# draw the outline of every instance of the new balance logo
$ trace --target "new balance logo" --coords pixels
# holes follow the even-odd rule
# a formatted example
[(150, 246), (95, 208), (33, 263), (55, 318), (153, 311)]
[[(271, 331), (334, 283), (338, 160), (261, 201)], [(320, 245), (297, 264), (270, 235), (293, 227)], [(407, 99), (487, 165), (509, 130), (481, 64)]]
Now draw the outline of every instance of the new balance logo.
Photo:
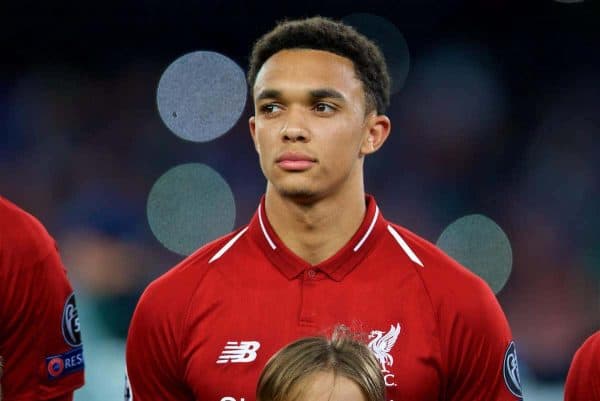
[(228, 341), (221, 354), (216, 362), (217, 364), (234, 363), (248, 363), (254, 361), (257, 356), (257, 351), (260, 347), (260, 343), (256, 341), (243, 341), (239, 342), (233, 341)]

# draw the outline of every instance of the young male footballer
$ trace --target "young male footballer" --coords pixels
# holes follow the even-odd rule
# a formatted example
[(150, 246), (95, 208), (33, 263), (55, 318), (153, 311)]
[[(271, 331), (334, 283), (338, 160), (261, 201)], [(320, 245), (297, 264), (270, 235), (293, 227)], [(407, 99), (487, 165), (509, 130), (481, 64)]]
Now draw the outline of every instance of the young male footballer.
[(254, 391), (262, 367), (279, 348), (301, 337), (323, 334), (341, 324), (369, 334), (369, 347), (379, 362), (385, 380), (388, 401), (512, 401), (521, 399), (515, 348), (507, 321), (492, 291), (481, 279), (456, 263), (435, 246), (402, 227), (385, 220), (373, 196), (364, 193), (363, 166), (366, 157), (380, 149), (391, 131), (390, 119), (384, 114), (389, 101), (390, 80), (379, 48), (347, 25), (320, 17), (281, 23), (257, 42), (252, 51), (248, 76), (255, 108), (248, 126), (268, 185), (250, 224), (205, 246), (151, 284), (140, 299), (130, 327), (126, 353), (128, 378), (133, 401), (202, 401), (254, 401)]
[(69, 401), (73, 399), (73, 391), (84, 384), (84, 364), (80, 328), (73, 290), (69, 282), (53, 239), (38, 220), (4, 198), (0, 197), (0, 362), (0, 398), (4, 401)]
[(576, 353), (574, 357), (570, 368), (568, 374), (565, 387), (565, 401), (600, 401), (600, 330), (586, 340)]

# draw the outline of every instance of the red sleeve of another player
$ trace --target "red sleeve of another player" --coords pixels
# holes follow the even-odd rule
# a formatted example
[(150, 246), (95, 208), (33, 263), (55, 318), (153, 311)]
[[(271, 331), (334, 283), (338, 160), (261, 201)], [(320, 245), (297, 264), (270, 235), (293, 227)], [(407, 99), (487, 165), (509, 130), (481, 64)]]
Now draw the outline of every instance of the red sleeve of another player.
[(447, 373), (446, 399), (454, 401), (513, 401), (522, 399), (515, 346), (508, 323), (492, 291), (482, 280), (474, 277), (461, 283), (464, 287), (458, 286), (455, 293), (446, 299), (442, 306), (443, 311), (440, 315), (442, 319), (442, 344), (447, 362)]
[(37, 267), (31, 270), (38, 289), (34, 293), (34, 298), (29, 303), (38, 310), (37, 319), (31, 322), (30, 331), (36, 334), (40, 353), (37, 357), (39, 366), (40, 388), (39, 392), (40, 398), (44, 400), (72, 396), (72, 391), (84, 385), (84, 364), (80, 329), (74, 294), (56, 248), (53, 244), (50, 253)]
[(583, 400), (590, 401), (600, 401), (600, 369), (599, 365), (600, 357), (600, 331), (587, 340), (577, 352), (574, 357), (567, 377), (565, 389), (565, 401), (579, 401)]
[(175, 290), (163, 287), (159, 280), (148, 287), (140, 299), (133, 316), (128, 335), (126, 350), (126, 400), (130, 399), (136, 401), (179, 401), (194, 400), (182, 379), (183, 375), (182, 365), (179, 359), (179, 339), (181, 335), (182, 318), (183, 312), (174, 300), (177, 294)]

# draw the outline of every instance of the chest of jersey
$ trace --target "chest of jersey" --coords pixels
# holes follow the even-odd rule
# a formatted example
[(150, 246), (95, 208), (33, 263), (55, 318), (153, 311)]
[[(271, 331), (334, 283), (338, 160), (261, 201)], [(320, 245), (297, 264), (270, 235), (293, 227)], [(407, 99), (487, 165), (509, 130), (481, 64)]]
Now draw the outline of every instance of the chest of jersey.
[(329, 335), (337, 325), (344, 325), (362, 336), (379, 361), (387, 385), (388, 401), (412, 400), (429, 401), (438, 399), (441, 386), (441, 368), (439, 344), (435, 318), (429, 299), (418, 276), (407, 267), (392, 263), (362, 264), (340, 281), (335, 281), (322, 272), (308, 270), (290, 281), (267, 263), (247, 269), (236, 269), (233, 275), (227, 270), (217, 271), (203, 283), (192, 303), (188, 319), (188, 332), (182, 351), (185, 368), (185, 380), (197, 400), (238, 401), (253, 401), (258, 377), (269, 358), (281, 347), (301, 337), (316, 335)]

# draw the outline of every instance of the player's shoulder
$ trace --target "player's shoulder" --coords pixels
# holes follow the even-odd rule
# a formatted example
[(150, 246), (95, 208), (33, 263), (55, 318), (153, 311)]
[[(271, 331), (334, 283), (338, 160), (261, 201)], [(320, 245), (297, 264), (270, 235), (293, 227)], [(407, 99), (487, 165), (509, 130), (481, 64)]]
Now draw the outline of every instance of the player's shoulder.
[(585, 340), (575, 353), (569, 369), (565, 384), (564, 401), (595, 400), (600, 399), (600, 368), (598, 361), (600, 358), (600, 331), (597, 331)]
[(37, 218), (5, 198), (0, 195), (0, 221), (2, 224), (2, 230), (0, 230), (0, 246), (3, 252), (10, 253), (13, 258), (16, 257), (20, 259), (25, 258), (34, 263), (44, 258), (51, 250), (55, 248), (54, 240), (43, 225)]
[(432, 243), (411, 231), (397, 224), (390, 224), (391, 227), (401, 236), (420, 263), (420, 270), (423, 274), (425, 279), (430, 280), (438, 281), (443, 278), (449, 280), (453, 283), (462, 283), (475, 286), (487, 285), (481, 278), (463, 266), (438, 247)]
[(597, 360), (600, 356), (600, 331), (597, 331), (588, 338), (586, 340), (577, 351), (577, 354), (588, 357), (592, 359)]
[(442, 250), (432, 243), (411, 231), (397, 224), (389, 224), (405, 243), (408, 249), (407, 253), (412, 252), (417, 262), (413, 263), (413, 267), (421, 279), (431, 297), (440, 299), (451, 298), (458, 304), (461, 300), (470, 304), (473, 299), (496, 298), (485, 281), (448, 255)]
[[(174, 327), (179, 336), (184, 332), (184, 327), (190, 306), (194, 303), (195, 296), (200, 293), (203, 284), (212, 284), (207, 278), (216, 266), (210, 263), (212, 256), (229, 243), (241, 231), (238, 230), (215, 240), (205, 245), (150, 283), (143, 292), (138, 302), (130, 328), (130, 338), (138, 338), (137, 333), (162, 327)], [(211, 276), (218, 278), (218, 274)]]
[(225, 235), (203, 246), (166, 272), (150, 283), (141, 298), (155, 297), (159, 299), (178, 297), (187, 299), (199, 286), (217, 265), (211, 263), (213, 259), (219, 252), (225, 248), (241, 233), (246, 230), (244, 227)]

